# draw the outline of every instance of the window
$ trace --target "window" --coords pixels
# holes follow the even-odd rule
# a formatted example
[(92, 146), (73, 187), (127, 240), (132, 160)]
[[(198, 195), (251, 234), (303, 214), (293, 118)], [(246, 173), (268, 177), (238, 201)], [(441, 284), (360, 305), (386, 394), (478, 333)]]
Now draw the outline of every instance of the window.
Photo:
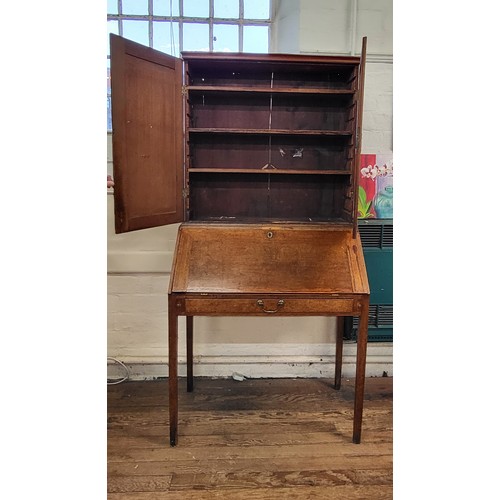
[[(202, 51), (267, 53), (269, 49), (269, 40), (271, 19), (270, 0), (107, 0), (108, 38), (110, 33), (119, 34), (129, 39), (177, 57), (184, 51)], [(108, 109), (107, 128), (111, 130), (110, 65), (108, 48), (108, 80), (107, 93)]]

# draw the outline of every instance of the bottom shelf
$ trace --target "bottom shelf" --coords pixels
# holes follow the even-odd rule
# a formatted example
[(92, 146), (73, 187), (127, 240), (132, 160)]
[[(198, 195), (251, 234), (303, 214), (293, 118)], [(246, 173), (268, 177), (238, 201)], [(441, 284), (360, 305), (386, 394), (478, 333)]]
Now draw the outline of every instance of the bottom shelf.
[(273, 218), (259, 217), (261, 218), (251, 217), (221, 216), (219, 217), (208, 217), (193, 219), (192, 217), (189, 221), (204, 223), (233, 223), (256, 224), (302, 224), (307, 225), (316, 224), (320, 225), (325, 224), (345, 225), (347, 227), (353, 226), (350, 222), (340, 218), (313, 218), (315, 219), (309, 218)]
[(352, 201), (348, 196), (351, 188), (349, 176), (326, 176), (318, 174), (267, 176), (260, 174), (247, 174), (242, 178), (240, 174), (200, 173), (190, 177), (189, 192), (189, 219), (195, 221), (226, 221), (231, 222), (240, 221), (265, 222), (269, 221), (294, 222), (327, 222), (352, 223)]

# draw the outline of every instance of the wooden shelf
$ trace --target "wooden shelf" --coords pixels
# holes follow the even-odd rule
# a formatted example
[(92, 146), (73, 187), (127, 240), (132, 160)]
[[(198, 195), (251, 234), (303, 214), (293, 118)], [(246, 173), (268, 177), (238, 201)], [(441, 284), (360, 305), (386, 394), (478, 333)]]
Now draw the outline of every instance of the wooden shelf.
[(301, 130), (279, 129), (242, 129), (220, 128), (188, 128), (189, 133), (200, 134), (226, 134), (230, 135), (235, 134), (266, 135), (277, 135), (300, 136), (352, 136), (354, 132), (342, 130)]
[(327, 225), (331, 228), (332, 223), (339, 227), (346, 228), (352, 227), (352, 223), (347, 222), (340, 218), (316, 218), (312, 219), (308, 217), (297, 218), (261, 217), (262, 218), (254, 217), (235, 217), (222, 216), (218, 217), (206, 217), (193, 220), (192, 223), (205, 223), (209, 222), (214, 223), (222, 223), (226, 222), (235, 224), (235, 222), (247, 224), (296, 224), (298, 225), (305, 224), (309, 226), (314, 225)]
[(305, 174), (320, 175), (350, 175), (353, 173), (348, 170), (320, 170), (304, 169), (300, 170), (296, 169), (278, 169), (269, 167), (267, 168), (253, 169), (239, 168), (190, 168), (188, 173), (209, 173), (252, 174), (284, 174), (301, 175)]
[(207, 85), (191, 85), (186, 87), (187, 90), (191, 92), (222, 92), (247, 93), (282, 94), (299, 94), (344, 95), (353, 95), (357, 92), (352, 89), (338, 89), (316, 88), (281, 87), (273, 87), (239, 86)]

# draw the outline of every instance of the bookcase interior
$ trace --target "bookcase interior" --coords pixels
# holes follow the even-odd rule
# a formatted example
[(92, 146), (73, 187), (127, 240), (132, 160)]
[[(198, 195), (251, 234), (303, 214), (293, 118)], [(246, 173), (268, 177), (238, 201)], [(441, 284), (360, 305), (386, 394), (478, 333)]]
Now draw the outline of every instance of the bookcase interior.
[(194, 221), (211, 221), (250, 222), (269, 221), (353, 223), (352, 195), (356, 132), (356, 79), (358, 66), (353, 64), (282, 61), (259, 61), (244, 59), (206, 58), (186, 53), (185, 60), (187, 145), (186, 149), (187, 183), (189, 187), (188, 218)]

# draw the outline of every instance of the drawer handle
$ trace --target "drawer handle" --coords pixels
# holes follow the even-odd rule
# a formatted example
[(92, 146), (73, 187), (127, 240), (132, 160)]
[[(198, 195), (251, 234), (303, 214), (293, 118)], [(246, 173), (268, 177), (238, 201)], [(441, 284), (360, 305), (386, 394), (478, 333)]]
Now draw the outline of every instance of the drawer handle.
[(276, 309), (270, 310), (272, 309), (265, 309), (264, 301), (262, 299), (258, 299), (260, 300), (257, 300), (257, 305), (262, 308), (263, 312), (271, 314), (274, 313), (278, 312), (279, 309), (284, 306), (285, 302), (283, 299), (278, 300)]

